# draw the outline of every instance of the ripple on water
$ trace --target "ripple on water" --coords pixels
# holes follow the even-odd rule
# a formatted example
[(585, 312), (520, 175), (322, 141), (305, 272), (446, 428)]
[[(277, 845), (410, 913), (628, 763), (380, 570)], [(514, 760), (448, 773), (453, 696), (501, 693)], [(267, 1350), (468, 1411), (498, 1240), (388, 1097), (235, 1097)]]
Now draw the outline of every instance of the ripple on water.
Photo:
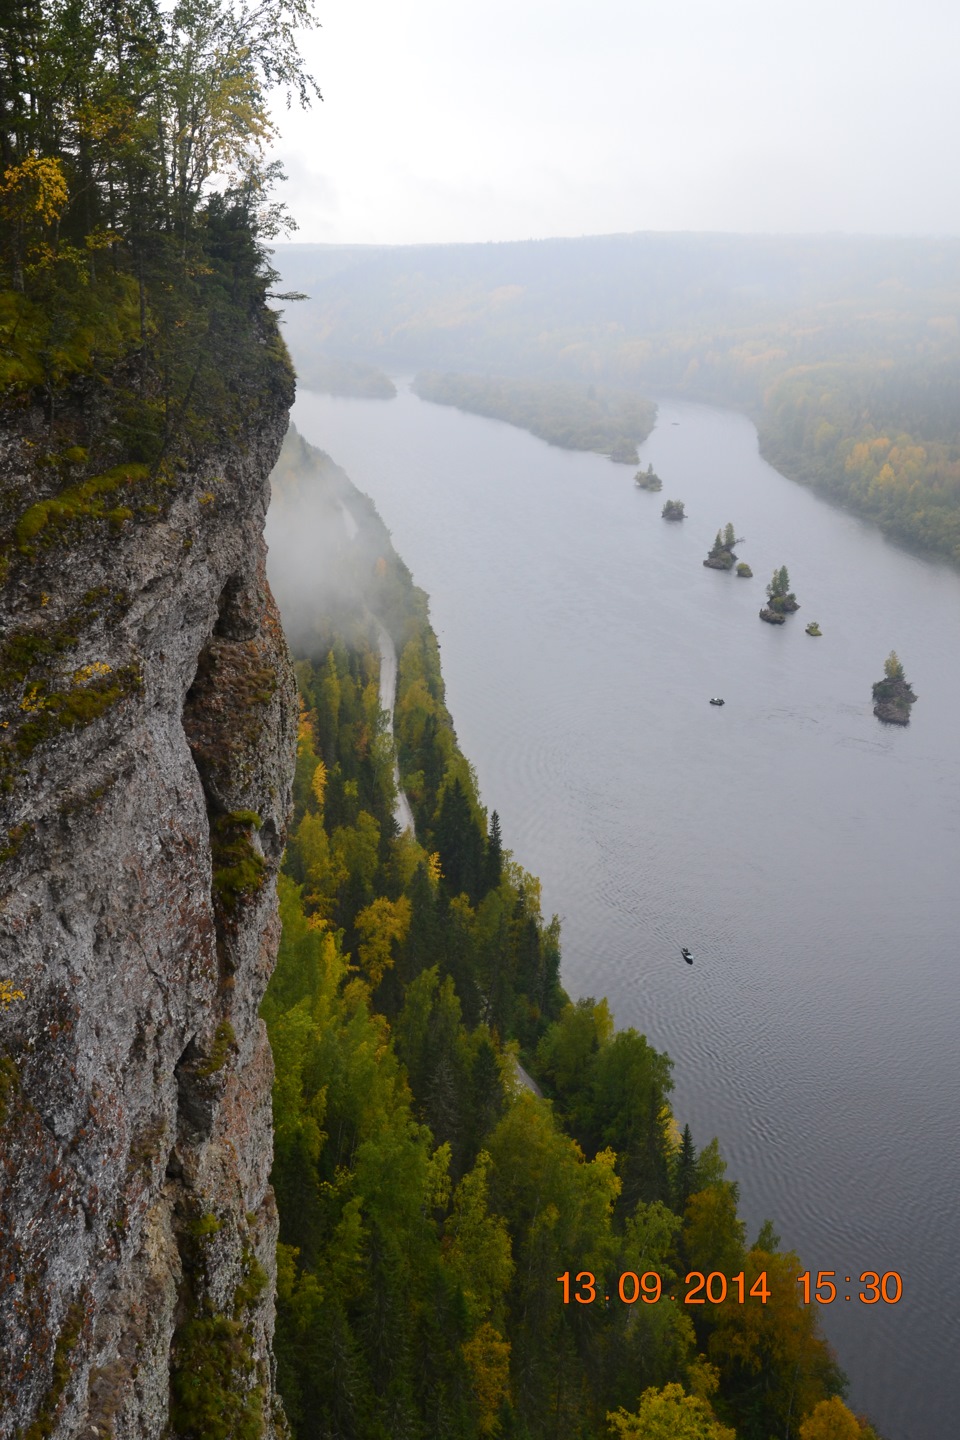
[[(889, 1440), (943, 1440), (960, 1415), (960, 1253), (954, 1239), (960, 1156), (952, 1141), (960, 1106), (956, 854), (960, 785), (954, 718), (960, 711), (960, 667), (943, 664), (944, 640), (960, 623), (960, 577), (897, 551), (867, 525), (833, 510), (759, 460), (754, 429), (740, 416), (667, 402), (641, 455), (688, 504), (684, 526), (664, 526), (657, 502), (599, 457), (559, 453), (516, 430), (401, 397), (387, 405), (300, 398), (296, 423), (373, 496), (417, 582), (427, 590), (441, 639), (448, 702), (488, 807), (499, 809), (508, 847), (542, 881), (545, 910), (563, 915), (563, 980), (570, 993), (606, 994), (619, 1024), (635, 1026), (675, 1059), (675, 1110), (699, 1144), (718, 1134), (752, 1235), (767, 1214), (809, 1269), (901, 1271), (906, 1291), (899, 1306), (824, 1306), (820, 1317), (851, 1377), (850, 1403), (873, 1413)], [(742, 552), (759, 578), (786, 562), (804, 612), (776, 629), (756, 620), (763, 583), (714, 573), (699, 563), (717, 527), (731, 518), (748, 540)], [(882, 728), (871, 713), (871, 685), (892, 645), (903, 658), (920, 699), (907, 729)], [(815, 647), (802, 632), (808, 614), (825, 630)], [(692, 947), (695, 966), (683, 965), (679, 945)], [(724, 709), (707, 707), (710, 694), (725, 695)]]

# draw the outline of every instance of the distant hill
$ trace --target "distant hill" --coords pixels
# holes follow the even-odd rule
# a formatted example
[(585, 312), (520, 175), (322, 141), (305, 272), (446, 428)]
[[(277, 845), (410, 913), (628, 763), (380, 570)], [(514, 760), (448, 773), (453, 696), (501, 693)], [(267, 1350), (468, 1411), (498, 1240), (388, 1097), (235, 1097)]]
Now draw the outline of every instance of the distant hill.
[(273, 254), (284, 283), (311, 296), (284, 316), (294, 360), (306, 370), (317, 351), (398, 374), (427, 369), (490, 377), (603, 384), (644, 394), (669, 393), (738, 407), (756, 419), (764, 451), (779, 467), (879, 523), (891, 536), (960, 560), (960, 238), (784, 237), (653, 233), (489, 244), (386, 247), (283, 245)]
[(391, 367), (469, 368), (468, 362), (569, 376), (595, 373), (599, 363), (612, 381), (630, 375), (659, 376), (665, 365), (664, 347), (643, 344), (656, 337), (699, 339), (723, 340), (732, 333), (804, 319), (802, 351), (811, 356), (835, 359), (880, 332), (943, 341), (943, 332), (924, 333), (929, 321), (950, 314), (960, 294), (960, 240), (817, 237), (790, 238), (653, 233), (505, 243), (391, 247), (278, 245), (273, 255), (285, 285), (307, 291), (311, 300), (288, 311), (285, 319), (296, 349), (311, 336), (332, 353)]

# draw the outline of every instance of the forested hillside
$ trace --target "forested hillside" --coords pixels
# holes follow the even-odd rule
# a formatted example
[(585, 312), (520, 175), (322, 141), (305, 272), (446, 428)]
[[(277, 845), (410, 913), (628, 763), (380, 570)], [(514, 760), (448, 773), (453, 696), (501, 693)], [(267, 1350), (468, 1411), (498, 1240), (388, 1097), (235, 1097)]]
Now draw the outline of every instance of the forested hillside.
[[(281, 1390), (296, 1437), (695, 1436), (718, 1440), (870, 1435), (840, 1403), (843, 1380), (796, 1283), (801, 1261), (780, 1249), (771, 1225), (749, 1242), (716, 1140), (698, 1149), (671, 1111), (672, 1062), (635, 1030), (617, 1031), (603, 999), (569, 1000), (559, 984), (559, 926), (540, 914), (538, 883), (513, 860), (455, 739), (424, 595), (414, 587), (373, 509), (328, 459), (291, 436), (278, 472), (277, 572), (288, 570), (286, 540), (319, 507), (338, 529), (336, 593), (309, 624), (297, 615), (302, 708), (294, 822), (280, 889), (284, 938), (264, 1007), (276, 1061), (274, 1182), (280, 1207), (281, 1249), (277, 1349)], [(393, 746), (379, 696), (377, 618), (387, 627), (399, 654), (395, 733), (401, 778), (413, 804), (417, 837), (394, 822)], [(548, 1098), (533, 1093), (517, 1065), (520, 1057)], [(300, 587), (290, 577), (288, 607)]]
[(637, 464), (637, 445), (646, 439), (653, 427), (657, 408), (649, 401), (625, 391), (561, 381), (497, 380), (485, 377), (444, 374), (428, 371), (417, 374), (412, 388), (420, 398), (505, 421), (525, 429), (548, 442), (569, 449), (598, 451), (624, 463)]
[(747, 410), (758, 425), (765, 454), (790, 476), (815, 485), (838, 502), (865, 514), (901, 540), (960, 562), (960, 414), (954, 402), (960, 383), (960, 241), (643, 234), (489, 245), (377, 248), (278, 247), (276, 264), (312, 298), (290, 322), (289, 337), (295, 360), (310, 358), (322, 333), (325, 351), (402, 371), (422, 368), (454, 372), (459, 389), (504, 378), (629, 387), (639, 396), (667, 392)]

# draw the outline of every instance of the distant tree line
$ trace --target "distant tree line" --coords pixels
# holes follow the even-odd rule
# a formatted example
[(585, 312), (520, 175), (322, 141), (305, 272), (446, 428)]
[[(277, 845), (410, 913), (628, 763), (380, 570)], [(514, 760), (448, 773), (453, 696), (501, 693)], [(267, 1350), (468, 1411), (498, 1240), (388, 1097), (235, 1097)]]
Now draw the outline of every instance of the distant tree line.
[[(960, 253), (955, 240), (678, 236), (638, 235), (478, 246), (339, 254), (337, 274), (322, 274), (307, 253), (282, 258), (289, 278), (308, 279), (314, 300), (290, 327), (295, 351), (307, 357), (321, 330), (327, 343), (372, 362), (455, 371), (448, 402), (493, 413), (554, 439), (528, 422), (514, 397), (526, 384), (682, 394), (746, 410), (758, 424), (763, 452), (789, 476), (815, 486), (832, 499), (873, 519), (889, 534), (960, 563), (960, 328), (956, 314)], [(462, 373), (514, 376), (491, 410), (472, 401)], [(550, 431), (582, 428), (559, 414), (550, 419)]]
[(423, 399), (505, 421), (525, 429), (552, 444), (573, 450), (592, 450), (636, 464), (636, 446), (649, 436), (657, 416), (655, 404), (626, 390), (589, 384), (447, 373), (424, 372), (415, 376), (414, 391)]

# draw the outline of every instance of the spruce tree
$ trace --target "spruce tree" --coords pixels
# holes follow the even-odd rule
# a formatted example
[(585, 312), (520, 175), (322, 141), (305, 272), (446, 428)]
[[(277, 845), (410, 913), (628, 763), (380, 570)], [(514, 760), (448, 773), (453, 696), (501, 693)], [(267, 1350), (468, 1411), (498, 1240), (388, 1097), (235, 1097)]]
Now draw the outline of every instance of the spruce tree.
[(680, 1148), (674, 1160), (673, 1186), (674, 1208), (678, 1214), (683, 1215), (687, 1202), (696, 1189), (697, 1171), (697, 1158), (689, 1123), (683, 1129)]
[(485, 868), (485, 890), (498, 888), (502, 875), (502, 845), (501, 828), (498, 813), (495, 809), (491, 817), (490, 831), (486, 843)]

